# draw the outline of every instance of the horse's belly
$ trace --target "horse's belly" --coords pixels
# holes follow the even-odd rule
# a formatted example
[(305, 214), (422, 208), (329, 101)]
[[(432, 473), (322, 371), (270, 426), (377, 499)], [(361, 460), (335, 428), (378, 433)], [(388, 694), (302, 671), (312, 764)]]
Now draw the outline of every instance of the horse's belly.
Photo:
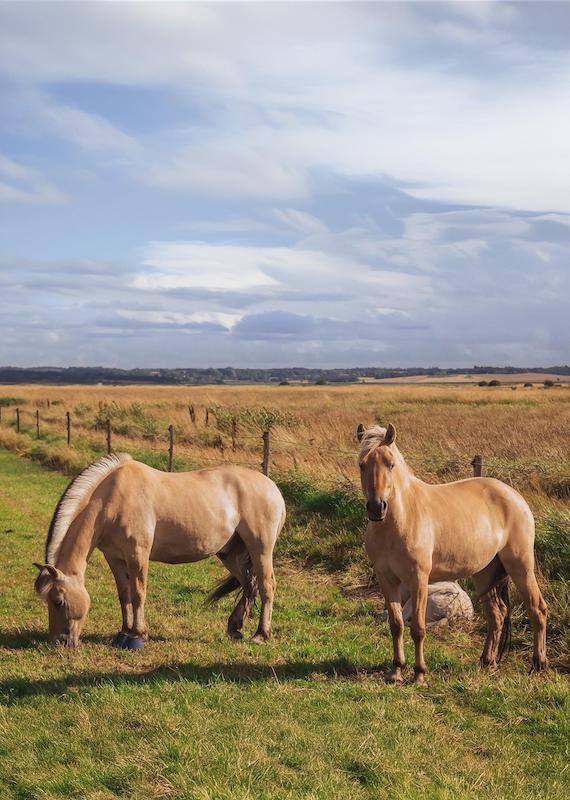
[(433, 553), (432, 568), (430, 575), (430, 582), (453, 580), (469, 577), (485, 568), (493, 559), (502, 547), (502, 534), (498, 531), (497, 534), (482, 537), (477, 545), (468, 540), (461, 542), (456, 540), (453, 546), (448, 549), (436, 546)]
[(150, 560), (173, 564), (199, 561), (220, 551), (233, 534), (233, 530), (226, 530), (222, 529), (201, 531), (183, 530), (179, 528), (163, 528), (157, 527), (150, 555)]

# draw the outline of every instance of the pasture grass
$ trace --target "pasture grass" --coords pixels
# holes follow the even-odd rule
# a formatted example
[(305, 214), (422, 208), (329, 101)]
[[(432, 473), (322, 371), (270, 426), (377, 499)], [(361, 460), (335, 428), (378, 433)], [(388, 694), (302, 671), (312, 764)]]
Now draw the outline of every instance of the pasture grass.
[[(428, 635), (429, 688), (422, 690), (408, 684), (399, 689), (385, 685), (381, 673), (390, 662), (390, 637), (376, 598), (352, 589), (343, 574), (304, 568), (287, 557), (288, 537), (299, 536), (308, 519), (302, 512), (355, 525), (354, 512), (342, 497), (322, 497), (312, 486), (297, 488), (277, 570), (278, 590), (274, 620), (275, 638), (266, 646), (229, 642), (223, 633), (230, 603), (214, 608), (203, 607), (206, 594), (223, 570), (214, 560), (179, 567), (151, 564), (147, 612), (152, 640), (143, 652), (114, 651), (107, 643), (118, 627), (119, 607), (110, 573), (99, 554), (93, 556), (86, 576), (93, 603), (82, 646), (76, 651), (51, 648), (46, 639), (47, 613), (31, 590), (35, 572), (31, 562), (41, 558), (47, 524), (68, 478), (0, 450), (0, 556), (3, 584), (0, 594), (0, 798), (23, 800), (142, 798), (221, 800), (228, 798), (394, 798), (398, 800), (465, 798), (566, 798), (570, 790), (568, 759), (570, 700), (567, 677), (555, 670), (539, 676), (527, 676), (529, 636), (518, 630), (515, 650), (495, 674), (479, 671), (476, 665), (482, 637), (457, 631)], [(307, 541), (318, 535), (317, 527), (306, 531)]]

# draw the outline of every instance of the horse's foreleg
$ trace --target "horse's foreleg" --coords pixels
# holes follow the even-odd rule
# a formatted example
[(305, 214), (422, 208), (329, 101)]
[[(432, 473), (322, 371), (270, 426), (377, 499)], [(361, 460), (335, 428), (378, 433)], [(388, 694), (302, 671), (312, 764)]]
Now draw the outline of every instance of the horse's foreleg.
[(424, 644), (426, 628), (425, 624), (425, 620), (428, 591), (428, 576), (420, 573), (410, 583), (411, 602), (412, 606), (411, 633), (415, 646), (414, 683), (421, 685), (425, 684), (425, 676), (427, 669), (424, 658)]
[(144, 642), (148, 637), (144, 611), (147, 585), (148, 563), (148, 552), (139, 549), (127, 560), (131, 596), (132, 600), (133, 614), (133, 623), (130, 633), (133, 640), (129, 642), (130, 649), (138, 649), (144, 646)]
[(402, 670), (405, 665), (404, 636), (404, 625), (401, 602), (401, 587), (400, 583), (391, 582), (389, 578), (379, 573), (378, 572), (377, 577), (382, 593), (384, 597), (389, 620), (389, 624), (392, 637), (393, 649), (393, 657), (392, 668), (386, 675), (387, 682), (399, 684), (402, 683)]
[(119, 600), (121, 605), (122, 619), (122, 624), (121, 631), (114, 638), (112, 643), (116, 646), (120, 646), (126, 641), (125, 637), (131, 633), (133, 625), (133, 609), (131, 595), (130, 585), (126, 562), (122, 559), (109, 556), (105, 553), (105, 557), (115, 579)]

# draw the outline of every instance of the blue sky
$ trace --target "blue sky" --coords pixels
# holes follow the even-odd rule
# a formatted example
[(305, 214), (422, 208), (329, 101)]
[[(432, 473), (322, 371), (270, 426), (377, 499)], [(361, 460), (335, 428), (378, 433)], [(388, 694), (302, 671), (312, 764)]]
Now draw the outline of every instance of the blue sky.
[(121, 3), (1, 3), (0, 8), (0, 364), (142, 366), (385, 366), (542, 365), (569, 363), (570, 341), (570, 10), (566, 3)]

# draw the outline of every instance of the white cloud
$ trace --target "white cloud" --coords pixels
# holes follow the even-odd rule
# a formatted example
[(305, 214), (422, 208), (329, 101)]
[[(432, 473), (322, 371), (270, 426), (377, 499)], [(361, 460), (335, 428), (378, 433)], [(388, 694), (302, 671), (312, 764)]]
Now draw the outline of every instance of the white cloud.
[[(392, 175), (416, 197), (447, 202), (562, 212), (570, 211), (570, 115), (567, 110), (570, 58), (564, 49), (551, 50), (543, 43), (539, 10), (501, 3), (403, 4), (332, 4), (328, 9), (318, 4), (66, 4), (62, 6), (4, 7), (0, 70), (20, 82), (41, 85), (54, 81), (97, 81), (124, 85), (173, 88), (204, 112), (182, 129), (145, 140), (131, 176), (156, 186), (225, 197), (296, 199), (315, 191), (314, 174), (320, 170), (355, 176)], [(99, 117), (66, 107), (47, 112), (46, 124), (86, 147), (133, 147), (127, 136)]]

